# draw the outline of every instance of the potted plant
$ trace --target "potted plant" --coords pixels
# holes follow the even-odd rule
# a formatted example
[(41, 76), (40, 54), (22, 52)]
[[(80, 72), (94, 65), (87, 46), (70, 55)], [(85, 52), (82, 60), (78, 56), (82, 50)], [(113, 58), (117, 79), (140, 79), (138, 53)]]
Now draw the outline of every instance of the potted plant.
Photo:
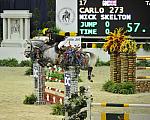
[(126, 35), (126, 31), (123, 30), (123, 28), (117, 28), (113, 31), (115, 32), (110, 32), (108, 36), (105, 39), (106, 41), (103, 46), (103, 50), (109, 53), (107, 54), (110, 54), (110, 79), (113, 81), (118, 83), (121, 82), (121, 66), (120, 51), (120, 47), (124, 41), (128, 40), (129, 38), (130, 37)]

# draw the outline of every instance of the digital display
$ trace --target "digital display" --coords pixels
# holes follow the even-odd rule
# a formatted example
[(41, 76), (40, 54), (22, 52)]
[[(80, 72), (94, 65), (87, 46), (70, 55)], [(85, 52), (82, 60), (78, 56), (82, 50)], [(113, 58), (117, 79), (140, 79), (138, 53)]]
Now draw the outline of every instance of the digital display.
[(128, 33), (128, 34), (132, 36), (133, 37), (150, 37), (150, 1), (144, 0), (78, 0), (78, 33), (79, 35), (88, 36), (105, 36), (109, 34), (109, 32), (113, 32), (115, 28), (123, 27), (125, 31), (126, 29)]

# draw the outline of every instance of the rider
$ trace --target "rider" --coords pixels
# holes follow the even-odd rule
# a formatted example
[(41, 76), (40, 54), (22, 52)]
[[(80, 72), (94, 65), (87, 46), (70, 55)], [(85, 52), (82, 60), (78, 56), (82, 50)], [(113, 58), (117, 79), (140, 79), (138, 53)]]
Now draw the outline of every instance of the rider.
[(50, 38), (46, 41), (46, 44), (50, 45), (54, 45), (52, 44), (56, 43), (58, 44), (65, 39), (65, 36), (63, 36), (53, 33), (52, 32), (49, 28), (46, 32), (45, 30), (45, 35)]
[(46, 44), (51, 46), (55, 44), (55, 49), (58, 54), (58, 56), (56, 61), (58, 64), (59, 60), (59, 59), (63, 51), (61, 50), (63, 49), (59, 49), (58, 46), (58, 45), (60, 42), (65, 40), (65, 36), (60, 35), (53, 33), (51, 33), (53, 32), (49, 29), (45, 31), (45, 35), (49, 38), (47, 41), (45, 41)]

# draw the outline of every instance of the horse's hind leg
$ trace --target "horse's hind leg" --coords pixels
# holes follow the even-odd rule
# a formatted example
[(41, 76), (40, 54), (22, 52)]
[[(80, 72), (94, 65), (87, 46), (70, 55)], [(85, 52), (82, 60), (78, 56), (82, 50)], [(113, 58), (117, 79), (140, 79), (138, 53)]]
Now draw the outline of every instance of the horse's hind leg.
[(93, 81), (91, 80), (92, 72), (93, 67), (88, 67), (88, 81), (89, 79), (92, 83)]

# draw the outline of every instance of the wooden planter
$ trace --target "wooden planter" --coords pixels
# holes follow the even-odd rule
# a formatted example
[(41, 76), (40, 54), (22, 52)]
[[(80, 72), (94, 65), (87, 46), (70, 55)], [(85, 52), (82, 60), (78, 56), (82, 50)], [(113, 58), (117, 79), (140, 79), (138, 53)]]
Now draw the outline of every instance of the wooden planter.
[(110, 80), (114, 81), (116, 83), (120, 83), (121, 81), (121, 63), (120, 54), (118, 53), (111, 53), (110, 56)]
[(135, 83), (136, 79), (136, 53), (129, 54), (127, 53), (120, 53), (121, 61), (121, 82), (125, 82), (126, 81)]

